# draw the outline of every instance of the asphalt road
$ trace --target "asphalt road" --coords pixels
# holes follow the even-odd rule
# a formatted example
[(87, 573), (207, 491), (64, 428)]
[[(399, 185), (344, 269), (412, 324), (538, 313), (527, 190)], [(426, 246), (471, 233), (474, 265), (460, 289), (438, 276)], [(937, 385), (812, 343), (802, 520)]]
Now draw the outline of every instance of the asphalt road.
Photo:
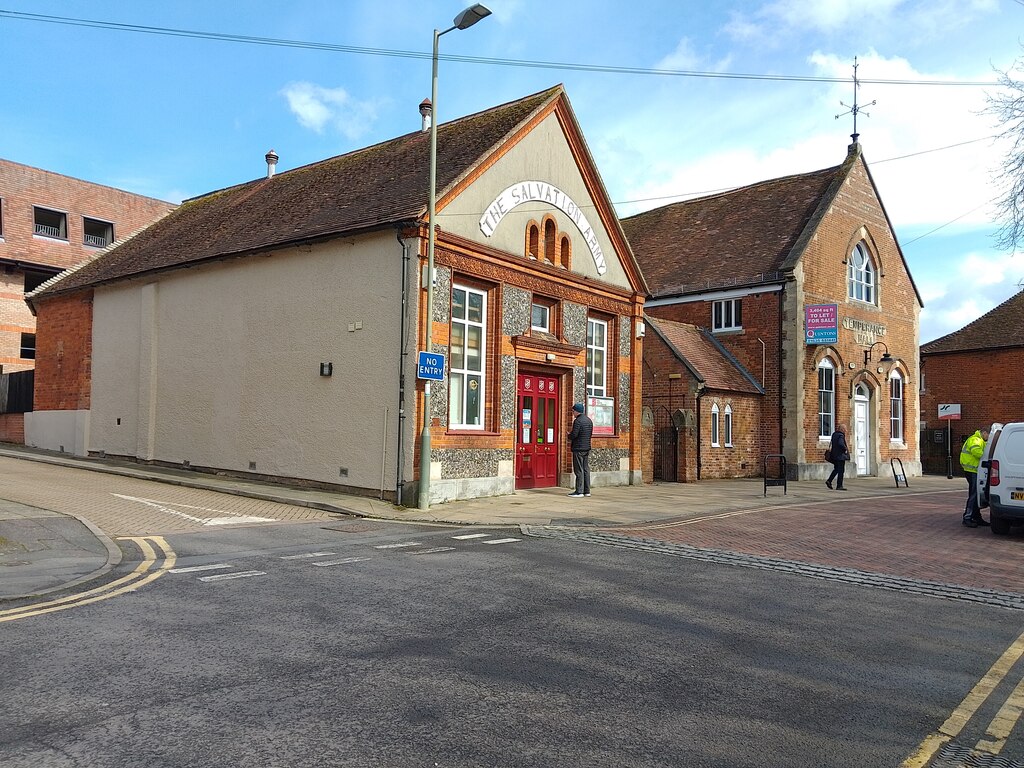
[[(361, 521), (321, 521), (218, 530), (121, 541), (126, 556), (103, 591), (45, 609), (38, 603), (0, 610), (3, 671), (0, 676), (0, 763), (4, 768), (272, 766), (773, 766), (899, 766), (955, 711), (1024, 630), (1021, 612), (882, 589), (577, 541), (527, 537), (509, 529), (462, 529)], [(1022, 676), (1015, 666), (958, 732), (957, 744), (972, 745), (982, 739)], [(1003, 767), (1024, 760), (1024, 736), (1012, 731), (1000, 753)]]

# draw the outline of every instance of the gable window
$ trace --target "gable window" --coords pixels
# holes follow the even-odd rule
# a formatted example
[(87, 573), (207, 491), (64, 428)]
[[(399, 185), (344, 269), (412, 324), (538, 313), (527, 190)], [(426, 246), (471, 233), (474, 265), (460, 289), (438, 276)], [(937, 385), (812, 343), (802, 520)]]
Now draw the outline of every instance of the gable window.
[(732, 432), (732, 410), (731, 405), (726, 405), (724, 412), (724, 439), (726, 447), (733, 447)]
[(606, 375), (607, 363), (607, 341), (608, 325), (607, 321), (592, 318), (588, 318), (587, 333), (586, 384), (588, 396), (604, 397), (607, 393)]
[(569, 269), (570, 265), (571, 252), (571, 239), (567, 236), (563, 235), (560, 240), (559, 257), (559, 264), (562, 268)]
[(113, 225), (112, 223), (86, 217), (83, 217), (84, 240), (84, 244), (88, 246), (103, 248), (110, 244), (113, 240)]
[(903, 395), (904, 383), (899, 371), (893, 371), (890, 377), (891, 431), (890, 437), (891, 441), (902, 442), (904, 438), (903, 429)]
[(34, 207), (34, 235), (67, 240), (67, 218), (66, 213), (38, 207)]
[(738, 298), (713, 302), (713, 316), (712, 331), (737, 330), (742, 328), (742, 300)]
[(454, 285), (452, 294), (450, 361), (449, 428), (483, 429), (486, 385), (486, 338), (487, 296), (485, 292), (470, 287)]
[(835, 416), (835, 369), (832, 361), (826, 358), (821, 361), (818, 366), (818, 383), (819, 405), (818, 413), (819, 429), (819, 438), (830, 438), (834, 430)]
[(857, 244), (848, 260), (848, 294), (849, 298), (871, 304), (875, 304), (877, 299), (876, 282), (876, 271), (874, 265), (865, 245), (861, 242)]
[(20, 359), (35, 359), (36, 347), (36, 335), (33, 333), (21, 333), (21, 342)]
[(551, 264), (555, 263), (556, 257), (556, 246), (557, 228), (553, 219), (547, 218), (544, 223), (544, 261)]
[(527, 256), (533, 259), (538, 259), (540, 247), (539, 240), (539, 228), (536, 223), (532, 223), (528, 226), (527, 233)]
[(720, 447), (719, 437), (720, 427), (719, 429), (720, 410), (718, 404), (716, 403), (712, 405), (711, 412), (711, 443), (712, 447)]

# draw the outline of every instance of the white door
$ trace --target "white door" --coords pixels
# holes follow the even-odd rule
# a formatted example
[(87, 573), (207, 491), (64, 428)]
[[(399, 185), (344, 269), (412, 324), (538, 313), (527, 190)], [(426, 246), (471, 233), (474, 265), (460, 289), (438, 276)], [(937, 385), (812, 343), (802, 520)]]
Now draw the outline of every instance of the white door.
[(870, 443), (869, 400), (869, 390), (863, 385), (859, 385), (856, 389), (855, 395), (854, 426), (854, 458), (856, 463), (857, 475), (869, 475), (868, 456), (868, 447)]

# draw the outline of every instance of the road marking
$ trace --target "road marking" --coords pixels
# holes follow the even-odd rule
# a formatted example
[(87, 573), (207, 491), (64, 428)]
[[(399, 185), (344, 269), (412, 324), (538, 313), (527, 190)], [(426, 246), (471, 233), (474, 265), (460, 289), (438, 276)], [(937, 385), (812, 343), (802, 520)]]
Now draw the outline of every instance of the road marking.
[(1024, 633), (1022, 633), (996, 661), (981, 680), (976, 684), (959, 705), (935, 733), (930, 734), (919, 746), (917, 751), (901, 764), (901, 768), (924, 768), (944, 745), (958, 736), (967, 723), (1024, 653)]
[(334, 552), (315, 552), (309, 553), (285, 556), (281, 556), (280, 559), (285, 560), (291, 560), (311, 558), (325, 556), (331, 556), (337, 554)]
[(405, 548), (410, 547), (421, 546), (420, 542), (408, 542), (404, 543), (400, 543), (381, 545), (375, 545), (374, 549), (390, 549)]
[(409, 553), (412, 555), (420, 555), (437, 553), (449, 551), (454, 551), (454, 547), (442, 546), (444, 547), (436, 547), (417, 551)]
[(485, 541), (481, 543), (489, 545), (494, 545), (521, 541), (521, 539), (515, 538), (506, 538), (500, 539)]
[(178, 574), (198, 572), (209, 570), (213, 570), (231, 568), (232, 566), (228, 564), (211, 564), (207, 565), (203, 565), (170, 569), (169, 572), (174, 574)]
[[(226, 510), (221, 510), (173, 502), (166, 502), (114, 493), (113, 496), (126, 500), (134, 501), (177, 517), (205, 526), (228, 525), (261, 522), (273, 522), (277, 519), (237, 514)], [(216, 513), (219, 517), (199, 517), (186, 513), (181, 509)]]
[(452, 536), (451, 538), (458, 540), (465, 540), (470, 539), (483, 538), (491, 536), (493, 534), (485, 533), (476, 533), (472, 534), (468, 534), (464, 535)]
[(367, 557), (350, 557), (335, 561), (323, 561), (310, 563), (316, 567), (326, 567), (365, 561), (371, 559)]
[[(134, 542), (142, 552), (143, 559), (131, 573), (103, 585), (84, 592), (0, 612), (0, 623), (50, 613), (93, 603), (131, 592), (167, 573), (175, 564), (177, 556), (164, 539), (158, 535), (149, 537), (124, 537), (120, 539)], [(154, 547), (161, 551), (159, 558)], [(152, 567), (162, 561), (154, 570)]]
[(262, 571), (242, 571), (244, 572), (239, 572), (201, 577), (198, 578), (199, 581), (207, 582), (211, 582), (236, 579), (262, 575), (266, 575), (266, 573)]
[(980, 740), (975, 747), (976, 750), (993, 755), (999, 754), (1013, 729), (1024, 711), (1024, 678), (1022, 678), (994, 717), (987, 730), (986, 734), (988, 738)]

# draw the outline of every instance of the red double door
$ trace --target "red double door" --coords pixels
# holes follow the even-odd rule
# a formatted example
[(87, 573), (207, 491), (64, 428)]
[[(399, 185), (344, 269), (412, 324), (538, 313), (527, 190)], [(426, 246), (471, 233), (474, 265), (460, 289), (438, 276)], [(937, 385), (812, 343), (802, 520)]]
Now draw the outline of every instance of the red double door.
[(520, 373), (517, 382), (517, 426), (516, 449), (516, 488), (532, 488), (553, 487), (558, 484), (558, 445), (560, 432), (559, 403), (559, 377), (542, 374)]

